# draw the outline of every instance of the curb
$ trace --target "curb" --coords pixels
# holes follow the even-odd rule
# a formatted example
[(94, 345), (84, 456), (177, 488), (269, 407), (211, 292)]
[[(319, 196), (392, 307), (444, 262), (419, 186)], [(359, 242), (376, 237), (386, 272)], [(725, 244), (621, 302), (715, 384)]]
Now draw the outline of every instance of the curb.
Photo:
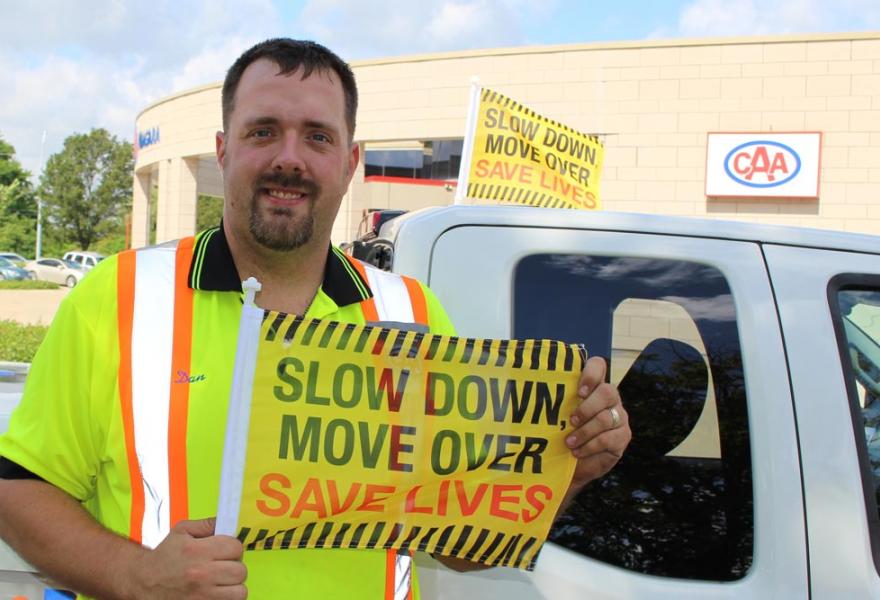
[(0, 381), (23, 381), (29, 371), (30, 363), (0, 361)]

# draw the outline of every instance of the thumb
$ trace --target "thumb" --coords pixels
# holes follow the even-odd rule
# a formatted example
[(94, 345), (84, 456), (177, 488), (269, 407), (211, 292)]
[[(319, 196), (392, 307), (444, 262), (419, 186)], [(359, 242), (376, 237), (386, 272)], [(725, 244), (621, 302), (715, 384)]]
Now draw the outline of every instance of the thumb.
[(175, 532), (187, 534), (195, 538), (202, 538), (209, 537), (214, 535), (216, 518), (211, 518), (196, 520), (183, 520), (178, 522), (173, 528)]

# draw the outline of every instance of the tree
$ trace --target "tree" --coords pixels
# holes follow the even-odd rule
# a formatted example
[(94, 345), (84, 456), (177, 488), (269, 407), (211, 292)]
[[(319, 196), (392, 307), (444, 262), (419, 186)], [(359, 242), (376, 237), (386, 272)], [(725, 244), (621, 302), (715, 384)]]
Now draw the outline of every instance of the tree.
[(132, 194), (132, 175), (133, 161), (131, 144), (121, 141), (104, 129), (93, 129), (87, 134), (74, 134), (65, 139), (62, 151), (50, 157), (42, 176), (39, 192), (43, 200), (51, 235), (59, 241), (73, 243), (80, 249), (86, 250), (101, 237), (124, 232), (123, 216), (129, 210)]
[(224, 201), (222, 197), (218, 197), (199, 194), (197, 204), (196, 227), (196, 231), (202, 231), (206, 229), (218, 226), (223, 214)]
[(15, 158), (15, 148), (0, 137), (0, 249), (26, 255), (33, 254), (35, 241), (36, 209), (33, 187), (29, 179), (30, 175)]

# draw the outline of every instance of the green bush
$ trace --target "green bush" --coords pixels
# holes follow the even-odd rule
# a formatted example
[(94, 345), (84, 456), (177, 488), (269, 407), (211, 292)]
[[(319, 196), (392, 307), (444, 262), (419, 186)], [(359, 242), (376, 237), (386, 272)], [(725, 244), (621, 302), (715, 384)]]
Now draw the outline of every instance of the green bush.
[(0, 361), (25, 362), (30, 362), (48, 330), (48, 326), (23, 324), (9, 320), (0, 320)]
[(46, 289), (55, 289), (60, 288), (58, 284), (52, 282), (36, 280), (0, 280), (0, 290), (8, 289), (19, 290)]

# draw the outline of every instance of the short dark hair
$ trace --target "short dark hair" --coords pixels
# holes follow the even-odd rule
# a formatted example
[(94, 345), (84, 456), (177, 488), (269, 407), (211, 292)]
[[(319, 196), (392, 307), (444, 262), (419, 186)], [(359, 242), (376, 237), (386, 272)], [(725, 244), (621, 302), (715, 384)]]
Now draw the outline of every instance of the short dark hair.
[(353, 72), (348, 64), (324, 46), (312, 41), (295, 40), (288, 38), (273, 38), (260, 43), (245, 51), (228, 70), (222, 89), (222, 118), (224, 130), (228, 128), (230, 116), (234, 108), (236, 91), (242, 76), (247, 67), (257, 60), (265, 58), (271, 60), (279, 66), (279, 75), (286, 75), (303, 68), (302, 79), (309, 76), (315, 71), (334, 71), (342, 83), (345, 100), (345, 117), (350, 139), (354, 136), (358, 98), (356, 83)]

